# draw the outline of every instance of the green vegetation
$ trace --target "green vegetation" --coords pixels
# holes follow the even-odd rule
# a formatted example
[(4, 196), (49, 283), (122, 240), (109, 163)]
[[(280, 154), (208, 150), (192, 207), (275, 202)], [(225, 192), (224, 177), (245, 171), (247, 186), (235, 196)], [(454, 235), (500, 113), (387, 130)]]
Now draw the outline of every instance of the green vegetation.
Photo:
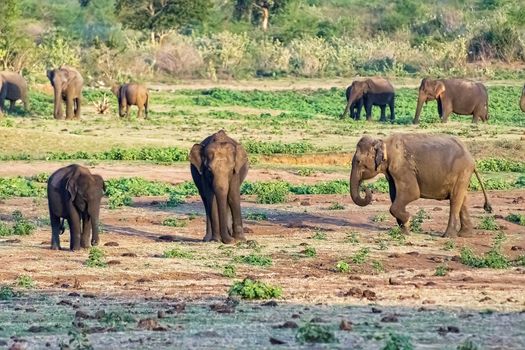
[(177, 258), (192, 259), (194, 255), (190, 252), (182, 250), (180, 247), (175, 247), (164, 251), (162, 255), (163, 258)]
[(46, 193), (45, 184), (47, 182), (47, 178), (43, 181), (38, 181), (35, 179), (23, 177), (13, 177), (9, 178), (0, 178), (0, 199), (4, 199), (14, 197), (44, 197)]
[(288, 143), (278, 142), (267, 142), (252, 140), (243, 140), (241, 143), (249, 154), (272, 155), (273, 154), (302, 154), (312, 152), (314, 149), (313, 145), (307, 142)]
[(436, 270), (434, 275), (437, 276), (441, 277), (446, 276), (449, 270), (448, 266), (444, 264), (443, 264), (436, 266)]
[(36, 230), (36, 225), (30, 222), (24, 217), (20, 211), (16, 210), (12, 214), (14, 222), (13, 226), (10, 227), (7, 223), (0, 221), (0, 237), (5, 236), (9, 236), (13, 235), (24, 236), (30, 235)]
[(506, 218), (507, 221), (515, 223), (522, 226), (525, 226), (525, 215), (521, 214), (510, 213)]
[(404, 244), (406, 239), (402, 229), (398, 226), (394, 226), (388, 231), (388, 235), (391, 239), (399, 244)]
[(350, 270), (350, 265), (345, 261), (338, 261), (336, 264), (335, 268), (337, 272), (346, 273), (348, 273)]
[(314, 233), (310, 238), (310, 239), (321, 240), (327, 240), (327, 236), (326, 232), (322, 231), (318, 229), (314, 231)]
[(283, 181), (272, 181), (268, 182), (258, 182), (252, 183), (246, 182), (242, 184), (241, 190), (241, 194), (256, 195), (257, 197), (256, 199), (258, 203), (265, 204), (271, 204), (282, 203), (286, 201), (288, 195), (289, 189), (288, 190), (289, 185)]
[(6, 286), (1, 286), (0, 289), (0, 301), (3, 301), (12, 299), (17, 296), (18, 296), (18, 293), (14, 291), (12, 287)]
[(370, 252), (370, 249), (365, 247), (360, 249), (351, 257), (351, 261), (355, 264), (359, 265), (364, 264)]
[(301, 176), (306, 177), (312, 176), (315, 172), (313, 169), (309, 168), (302, 168), (297, 170), (297, 175)]
[(73, 153), (69, 153), (61, 152), (48, 154), (42, 159), (49, 160), (91, 160), (124, 161), (145, 161), (157, 163), (166, 163), (170, 164), (176, 162), (188, 161), (188, 150), (175, 147), (168, 147), (164, 148), (156, 147), (143, 147), (145, 148), (133, 149), (113, 148), (107, 151), (96, 153), (92, 153), (80, 151)]
[(327, 326), (317, 324), (313, 323), (307, 323), (299, 327), (296, 335), (296, 339), (300, 344), (309, 343), (333, 343), (337, 342), (334, 332)]
[(525, 163), (521, 162), (504, 159), (498, 158), (487, 158), (489, 159), (484, 159), (476, 162), (476, 167), (478, 171), (493, 172), (512, 172), (525, 173)]
[(243, 255), (235, 257), (235, 261), (237, 262), (255, 266), (267, 267), (272, 265), (272, 261), (271, 257), (264, 256), (256, 254), (251, 254), (247, 255)]
[(331, 210), (344, 210), (345, 208), (345, 206), (337, 202), (334, 202), (326, 209)]
[(263, 221), (268, 219), (267, 215), (264, 213), (260, 213), (252, 212), (246, 214), (245, 219), (250, 220), (259, 221)]
[(376, 273), (381, 273), (385, 271), (385, 270), (384, 266), (382, 262), (377, 260), (373, 260), (372, 263), (372, 267)]
[(307, 246), (303, 252), (304, 255), (308, 257), (313, 257), (317, 256), (317, 252), (315, 248), (315, 247)]
[(469, 340), (465, 340), (464, 342), (457, 346), (456, 350), (480, 350), (480, 349), (473, 341)]
[(456, 246), (455, 242), (453, 240), (449, 240), (444, 243), (444, 250), (449, 251), (454, 250)]
[(375, 215), (371, 218), (372, 222), (380, 223), (378, 222), (384, 222), (387, 218), (388, 217), (386, 213), (380, 213)]
[(23, 288), (29, 289), (34, 287), (35, 286), (35, 282), (34, 281), (30, 276), (26, 275), (21, 275), (19, 276), (18, 276), (15, 283), (16, 283), (16, 286)]
[(494, 216), (485, 216), (480, 223), (477, 228), (480, 229), (486, 230), (495, 231), (500, 229), (500, 227), (496, 222)]
[(91, 247), (89, 251), (88, 259), (85, 264), (89, 267), (103, 268), (108, 266), (108, 265), (105, 260), (105, 254), (103, 250), (101, 248), (97, 247)]
[(359, 240), (358, 233), (356, 232), (347, 232), (344, 240), (345, 242), (350, 243), (356, 245), (354, 244), (359, 244)]
[(508, 257), (503, 254), (501, 250), (502, 243), (507, 239), (503, 233), (500, 232), (494, 237), (492, 245), (490, 250), (486, 252), (483, 256), (479, 256), (475, 255), (473, 251), (469, 248), (465, 247), (462, 248), (460, 254), (460, 260), (463, 264), (471, 267), (480, 268), (485, 268), (504, 269), (509, 267), (511, 263)]
[(430, 219), (430, 215), (426, 213), (424, 209), (420, 209), (413, 217), (410, 223), (410, 230), (415, 233), (422, 233), (422, 223), (423, 223), (425, 219)]
[(163, 219), (162, 225), (166, 226), (175, 227), (186, 227), (188, 224), (188, 220), (181, 219), (175, 218), (168, 218), (164, 220)]
[(115, 329), (119, 331), (125, 330), (129, 324), (136, 322), (136, 321), (132, 316), (127, 313), (114, 311), (109, 312), (104, 314), (100, 321), (103, 324), (107, 326)]
[(259, 281), (253, 280), (249, 278), (245, 278), (242, 282), (235, 282), (233, 286), (229, 289), (229, 296), (234, 295), (239, 296), (244, 299), (266, 299), (277, 298), (281, 297), (282, 293), (282, 289), (279, 287), (273, 286)]
[(382, 350), (412, 350), (415, 348), (414, 347), (411, 340), (409, 336), (395, 333), (390, 333), (386, 343)]
[(231, 264), (229, 264), (225, 266), (224, 267), (222, 274), (225, 277), (232, 278), (236, 277), (236, 269), (235, 265)]

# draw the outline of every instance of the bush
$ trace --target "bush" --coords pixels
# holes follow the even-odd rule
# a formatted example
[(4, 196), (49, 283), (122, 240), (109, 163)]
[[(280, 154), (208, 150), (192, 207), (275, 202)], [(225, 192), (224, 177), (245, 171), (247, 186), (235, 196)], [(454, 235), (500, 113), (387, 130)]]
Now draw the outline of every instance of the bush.
[(403, 335), (394, 333), (390, 333), (386, 343), (382, 350), (413, 350), (414, 348), (411, 341), (410, 337)]
[(188, 221), (175, 218), (168, 218), (164, 220), (163, 219), (162, 225), (166, 226), (175, 227), (186, 227), (188, 223)]
[(257, 195), (256, 202), (263, 204), (270, 204), (283, 203), (286, 201), (289, 190), (289, 183), (282, 181), (270, 181), (268, 182), (260, 182), (250, 183), (246, 182), (242, 184), (241, 191), (242, 194), (253, 195)]
[(338, 342), (333, 331), (331, 331), (329, 327), (312, 323), (308, 323), (298, 328), (296, 336), (296, 340), (300, 343), (331, 343)]
[(282, 289), (259, 281), (253, 280), (249, 278), (245, 278), (242, 282), (235, 282), (233, 286), (230, 288), (229, 293), (230, 296), (239, 296), (244, 299), (264, 299), (279, 298), (282, 294)]
[(510, 213), (506, 218), (507, 221), (515, 223), (522, 226), (525, 226), (525, 215), (521, 214)]
[(12, 287), (7, 286), (3, 286), (1, 287), (0, 288), (0, 301), (10, 300), (11, 299), (18, 296), (20, 294), (16, 292), (15, 292)]
[(510, 62), (524, 59), (524, 48), (518, 32), (515, 27), (508, 23), (495, 23), (471, 39), (468, 46), (468, 56), (470, 61), (476, 61), (485, 60), (489, 61), (495, 59), (502, 60), (506, 62)]
[(350, 265), (345, 261), (338, 261), (336, 264), (335, 268), (337, 272), (346, 273), (348, 273), (350, 270)]
[(500, 226), (496, 223), (494, 216), (485, 216), (480, 223), (477, 228), (479, 229), (488, 230), (494, 231), (499, 230)]
[(237, 256), (234, 260), (237, 262), (255, 266), (267, 267), (272, 265), (272, 260), (270, 257), (258, 255), (256, 254), (252, 254), (248, 255)]
[(24, 236), (31, 235), (36, 229), (36, 225), (32, 223), (25, 219), (20, 211), (16, 210), (12, 214), (14, 220), (14, 224), (11, 228), (7, 224), (0, 221), (0, 236), (8, 236), (13, 235)]
[(184, 251), (182, 250), (178, 247), (174, 247), (174, 248), (164, 251), (162, 255), (163, 258), (180, 258), (189, 259), (193, 258), (193, 254), (190, 252)]
[(86, 262), (86, 266), (91, 267), (106, 267), (109, 265), (104, 261), (105, 256), (104, 252), (101, 248), (97, 247), (91, 247), (89, 251), (88, 259)]
[(503, 242), (506, 238), (501, 232), (494, 237), (491, 249), (482, 256), (475, 255), (473, 251), (469, 248), (465, 247), (461, 249), (460, 256), (460, 262), (465, 265), (477, 268), (485, 268), (504, 269), (510, 267), (510, 261), (501, 251), (501, 246)]
[(35, 283), (31, 277), (27, 275), (21, 275), (17, 277), (16, 281), (16, 285), (19, 287), (29, 289), (34, 287), (35, 285)]

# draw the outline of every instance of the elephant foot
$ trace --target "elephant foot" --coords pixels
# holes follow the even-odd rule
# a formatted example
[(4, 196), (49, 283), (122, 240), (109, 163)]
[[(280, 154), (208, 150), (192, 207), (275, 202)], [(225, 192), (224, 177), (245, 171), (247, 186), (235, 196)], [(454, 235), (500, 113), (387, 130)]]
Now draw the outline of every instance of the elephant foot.
[(237, 241), (244, 242), (247, 240), (245, 235), (244, 234), (240, 234), (238, 235), (234, 235), (234, 239)]
[(208, 242), (212, 241), (212, 237), (210, 236), (205, 236), (202, 241), (204, 242)]
[(457, 235), (460, 237), (472, 237), (473, 235), (472, 229), (470, 228), (464, 229), (462, 228), (458, 233)]
[(227, 237), (222, 237), (222, 240), (221, 240), (223, 244), (233, 244), (235, 243), (235, 239), (233, 237), (229, 236)]
[(56, 251), (61, 250), (60, 246), (56, 245), (52, 245), (51, 248), (51, 250), (58, 250)]
[(451, 238), (456, 238), (458, 237), (458, 233), (454, 231), (450, 230), (451, 231), (447, 230), (443, 235), (442, 237)]

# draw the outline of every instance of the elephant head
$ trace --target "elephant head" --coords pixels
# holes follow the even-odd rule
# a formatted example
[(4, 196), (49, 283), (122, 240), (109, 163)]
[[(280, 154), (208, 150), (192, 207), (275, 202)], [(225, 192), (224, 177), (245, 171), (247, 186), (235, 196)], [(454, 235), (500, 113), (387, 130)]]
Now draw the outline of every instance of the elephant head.
[[(98, 244), (100, 203), (106, 189), (104, 181), (100, 175), (94, 175), (84, 168), (78, 167), (74, 173), (67, 179), (66, 188), (69, 194), (70, 200), (79, 213), (84, 222), (90, 222), (92, 227), (85, 227), (92, 230), (92, 244), (94, 245)], [(87, 232), (83, 232), (83, 236), (87, 234)]]
[[(363, 97), (371, 88), (370, 84), (371, 84), (369, 80), (364, 80), (366, 81), (354, 81), (349, 88), (351, 93), (347, 94), (348, 98), (347, 104), (348, 108), (357, 101)], [(348, 113), (348, 111), (345, 112)]]
[(441, 98), (446, 89), (443, 81), (439, 80), (433, 80), (428, 78), (424, 78), (421, 82), (419, 89), (419, 94), (416, 111), (415, 119), (418, 120), (420, 115), (423, 104), (424, 103)]
[(523, 90), (521, 92), (520, 107), (523, 112), (525, 112), (525, 86), (523, 86)]
[[(246, 166), (248, 159), (247, 154), (243, 146), (239, 144), (227, 136), (225, 132), (221, 130), (205, 142), (201, 144), (195, 144), (190, 151), (190, 162), (197, 170), (212, 191), (215, 197), (218, 209), (221, 238), (225, 243), (232, 240), (228, 233), (229, 229), (229, 218), (231, 211), (228, 196), (231, 190), (237, 191), (243, 179), (240, 179), (241, 169)], [(233, 186), (237, 186), (236, 190)]]
[(387, 151), (385, 143), (379, 139), (374, 139), (369, 136), (365, 136), (360, 139), (357, 145), (355, 153), (352, 160), (352, 167), (350, 181), (351, 196), (353, 201), (360, 206), (365, 206), (371, 203), (372, 197), (371, 193), (369, 189), (365, 189), (365, 198), (362, 198), (359, 193), (361, 184), (363, 180), (371, 179), (381, 172), (385, 172), (385, 166), (387, 159)]

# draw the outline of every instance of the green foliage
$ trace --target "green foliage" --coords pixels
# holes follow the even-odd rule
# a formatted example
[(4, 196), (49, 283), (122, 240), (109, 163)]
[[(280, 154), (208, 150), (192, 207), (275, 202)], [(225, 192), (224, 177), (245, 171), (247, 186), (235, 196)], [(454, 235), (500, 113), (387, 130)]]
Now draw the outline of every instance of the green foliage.
[(2, 301), (9, 300), (18, 296), (19, 294), (12, 289), (14, 288), (7, 286), (1, 286), (0, 289), (0, 301)]
[(376, 273), (381, 273), (385, 271), (385, 270), (384, 266), (382, 262), (377, 260), (373, 260), (372, 263), (372, 267)]
[(15, 282), (18, 287), (29, 289), (34, 287), (35, 285), (35, 283), (31, 277), (27, 275), (21, 275), (17, 277), (16, 282)]
[(347, 232), (344, 240), (345, 242), (350, 243), (356, 245), (354, 244), (359, 244), (359, 239), (358, 234), (359, 233), (351, 231), (353, 232)]
[(328, 210), (344, 210), (345, 208), (345, 206), (337, 202), (333, 202), (328, 208)]
[(255, 266), (267, 267), (272, 265), (272, 259), (269, 257), (256, 254), (251, 254), (247, 255), (243, 255), (235, 257), (234, 261), (241, 263), (242, 263)]
[[(82, 151), (71, 153), (60, 152), (47, 154), (45, 157), (46, 160), (95, 160), (124, 161), (145, 161), (157, 163), (164, 163), (169, 164), (188, 160), (188, 151), (175, 147), (167, 147), (163, 148), (159, 147), (144, 147), (142, 148), (135, 149), (113, 148), (107, 151), (92, 153)], [(35, 160), (39, 158), (31, 158)]]
[(478, 171), (493, 172), (512, 172), (525, 173), (525, 163), (523, 162), (514, 161), (502, 158), (488, 158), (486, 159), (480, 160), (476, 162), (476, 167)]
[(316, 230), (312, 236), (310, 237), (311, 239), (320, 240), (327, 240), (327, 236), (326, 232), (320, 230)]
[(377, 214), (372, 217), (372, 221), (377, 223), (380, 222), (384, 222), (387, 218), (387, 214), (383, 213), (378, 213), (380, 214)]
[(245, 219), (250, 220), (259, 221), (263, 221), (268, 219), (267, 215), (264, 213), (257, 213), (254, 212), (246, 214)]
[(297, 341), (302, 344), (307, 343), (333, 343), (337, 342), (334, 332), (327, 326), (320, 325), (313, 323), (307, 323), (298, 328), (296, 336)]
[(480, 349), (473, 341), (469, 340), (465, 340), (464, 342), (457, 346), (456, 350), (480, 350)]
[(186, 227), (189, 221), (176, 218), (166, 218), (168, 219), (163, 220), (162, 225), (166, 226), (175, 227)]
[(315, 247), (307, 246), (303, 252), (305, 256), (309, 257), (313, 257), (317, 256), (317, 252), (315, 248)]
[(393, 333), (389, 333), (389, 336), (385, 345), (382, 349), (383, 350), (412, 350), (415, 348), (414, 347), (409, 336), (400, 334)]
[(480, 229), (494, 231), (499, 230), (500, 226), (496, 223), (494, 216), (485, 216), (480, 223), (477, 228)]
[(507, 221), (515, 223), (522, 226), (525, 226), (525, 215), (521, 214), (510, 213), (506, 218)]
[(58, 344), (60, 349), (84, 350), (92, 350), (94, 349), (89, 340), (86, 333), (82, 330), (78, 331), (75, 329), (71, 329), (68, 333), (69, 338), (67, 344), (62, 341)]
[(8, 177), (4, 178), (0, 178), (0, 199), (4, 199), (14, 197), (44, 197), (46, 192), (45, 182), (41, 182), (33, 180), (29, 178), (23, 177)]
[(435, 274), (433, 275), (441, 277), (446, 276), (449, 270), (448, 266), (444, 265), (446, 264), (441, 264), (436, 267)]
[(259, 281), (253, 280), (249, 278), (245, 278), (242, 282), (235, 282), (229, 291), (229, 296), (239, 296), (243, 299), (266, 299), (277, 298), (281, 297), (282, 293), (282, 288), (270, 285)]
[(135, 320), (130, 314), (115, 311), (111, 311), (104, 314), (100, 321), (103, 324), (111, 328), (113, 328), (119, 331), (122, 331), (126, 329), (128, 325), (135, 322)]
[(360, 249), (350, 258), (352, 262), (353, 263), (359, 265), (364, 264), (370, 252), (370, 249), (365, 247)]
[(470, 248), (464, 247), (461, 249), (460, 256), (460, 261), (465, 265), (477, 268), (485, 268), (504, 269), (510, 267), (510, 262), (508, 258), (503, 254), (501, 250), (501, 246), (503, 242), (506, 238), (504, 234), (500, 232), (494, 237), (491, 249), (482, 256), (477, 256)]
[(315, 172), (313, 169), (309, 168), (302, 168), (297, 170), (297, 175), (305, 177), (313, 176), (312, 175), (316, 173)]
[(193, 182), (186, 181), (173, 187), (169, 191), (169, 198), (167, 202), (167, 207), (175, 207), (183, 203), (186, 198), (190, 196), (198, 195), (198, 190)]
[(224, 267), (222, 274), (225, 277), (232, 278), (236, 277), (236, 266), (232, 264), (229, 264), (225, 266)]
[(36, 230), (36, 225), (30, 222), (24, 217), (20, 211), (17, 210), (12, 213), (14, 224), (11, 228), (7, 223), (0, 221), (0, 236), (8, 236), (12, 235), (25, 236), (30, 235)]
[(382, 193), (388, 193), (389, 191), (389, 187), (387, 179), (381, 178), (376, 181), (366, 185), (366, 187), (375, 192)]
[(105, 261), (105, 254), (103, 250), (101, 248), (97, 247), (91, 247), (89, 251), (88, 259), (85, 264), (89, 267), (93, 267), (100, 268), (107, 267), (108, 265)]
[(430, 215), (426, 213), (424, 209), (420, 209), (412, 219), (410, 223), (410, 230), (415, 233), (421, 233), (422, 231), (422, 223), (423, 223), (425, 219), (430, 219)]
[(282, 203), (286, 201), (289, 190), (289, 183), (282, 181), (270, 181), (268, 182), (253, 182), (255, 183), (244, 182), (241, 188), (241, 193), (249, 195), (257, 195), (256, 199), (258, 203), (265, 204), (271, 204)]
[(169, 249), (164, 251), (162, 255), (163, 258), (177, 258), (192, 259), (193, 257), (193, 253), (182, 250), (180, 247), (175, 247), (171, 249)]
[(338, 261), (336, 264), (335, 268), (337, 272), (346, 273), (348, 273), (350, 270), (350, 265), (345, 261)]
[(263, 155), (282, 154), (302, 154), (314, 151), (313, 145), (307, 142), (285, 143), (279, 141), (277, 142), (268, 142), (252, 140), (245, 140), (241, 142), (249, 154), (259, 154)]
[(444, 245), (444, 250), (449, 251), (454, 250), (456, 246), (454, 241), (452, 240), (448, 240), (450, 241), (446, 241)]
[(311, 195), (320, 194), (349, 194), (348, 180), (333, 180), (331, 181), (321, 182), (311, 185), (290, 185), (290, 192), (296, 194), (300, 195), (307, 194)]
[(402, 230), (399, 226), (394, 226), (388, 231), (388, 235), (391, 239), (395, 241), (399, 244), (404, 244), (406, 238)]

